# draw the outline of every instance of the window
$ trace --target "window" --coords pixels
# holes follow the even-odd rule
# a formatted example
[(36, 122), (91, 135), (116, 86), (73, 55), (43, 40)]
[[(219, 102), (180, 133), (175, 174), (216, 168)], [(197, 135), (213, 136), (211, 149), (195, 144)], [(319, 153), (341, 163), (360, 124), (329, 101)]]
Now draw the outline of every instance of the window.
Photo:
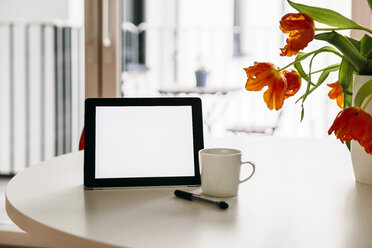
[[(122, 70), (120, 74), (121, 85), (120, 91), (123, 96), (150, 96), (159, 95), (159, 88), (170, 87), (195, 87), (195, 71), (199, 68), (203, 67), (209, 71), (208, 82), (208, 87), (238, 87), (242, 88), (246, 79), (242, 68), (251, 65), (255, 60), (262, 61), (269, 61), (279, 66), (286, 65), (286, 59), (278, 56), (279, 48), (283, 46), (285, 37), (279, 31), (276, 24), (284, 13), (294, 10), (284, 1), (270, 1), (270, 8), (267, 8), (268, 2), (234, 0), (236, 1), (219, 0), (215, 1), (207, 0), (200, 1), (192, 0), (145, 0), (138, 2), (136, 7), (132, 4), (137, 1), (122, 0), (123, 12), (121, 28), (123, 32)], [(318, 94), (313, 94), (305, 105), (306, 116), (303, 122), (299, 122), (301, 109), (299, 104), (295, 105), (293, 99), (285, 104), (285, 112), (281, 115), (280, 124), (281, 128), (277, 130), (277, 135), (295, 136), (324, 136), (337, 110), (323, 95), (328, 93), (328, 88), (324, 87)], [(222, 134), (228, 125), (235, 123), (249, 123), (259, 120), (265, 122), (269, 119), (277, 120), (274, 112), (269, 113), (262, 100), (262, 94), (247, 93), (243, 89), (239, 94), (235, 94), (228, 104), (221, 104), (221, 111), (215, 117), (223, 116), (224, 123), (212, 120), (216, 127), (213, 134)], [(316, 4), (337, 10), (350, 17), (350, 0), (337, 1), (329, 0)], [(357, 0), (354, 4), (359, 11), (368, 9), (363, 7), (357, 7)], [(315, 4), (309, 0), (301, 0), (305, 4)], [(203, 102), (207, 105), (211, 101), (207, 99)], [(139, 39), (140, 34), (145, 38)], [(140, 17), (135, 20), (134, 16)]]
[(146, 41), (145, 39), (146, 35), (145, 31), (141, 29), (141, 24), (145, 22), (145, 0), (127, 0), (122, 2), (122, 21), (121, 25), (122, 39), (122, 71), (142, 71), (146, 70)]

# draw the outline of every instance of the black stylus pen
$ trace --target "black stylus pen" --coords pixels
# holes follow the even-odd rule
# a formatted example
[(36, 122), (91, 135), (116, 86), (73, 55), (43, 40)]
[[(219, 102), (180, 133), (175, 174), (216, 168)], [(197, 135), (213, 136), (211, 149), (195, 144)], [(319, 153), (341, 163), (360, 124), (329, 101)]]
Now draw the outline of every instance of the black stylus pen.
[(216, 206), (222, 209), (226, 209), (230, 206), (224, 201), (214, 201), (207, 199), (202, 198), (191, 193), (179, 190), (175, 190), (174, 194), (178, 197), (188, 200), (193, 201), (197, 201)]

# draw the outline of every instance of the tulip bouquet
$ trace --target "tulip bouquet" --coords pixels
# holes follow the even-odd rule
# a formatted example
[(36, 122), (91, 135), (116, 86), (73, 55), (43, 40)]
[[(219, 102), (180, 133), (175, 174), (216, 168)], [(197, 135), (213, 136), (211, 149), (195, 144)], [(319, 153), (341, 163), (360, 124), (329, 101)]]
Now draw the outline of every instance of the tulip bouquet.
[[(353, 92), (353, 74), (366, 75), (372, 75), (372, 37), (367, 34), (372, 34), (372, 30), (362, 26), (334, 11), (329, 9), (314, 7), (295, 3), (288, 0), (289, 4), (300, 13), (290, 13), (283, 16), (280, 22), (280, 28), (282, 32), (289, 35), (285, 46), (281, 50), (281, 56), (296, 56), (293, 62), (281, 68), (275, 67), (272, 63), (262, 62), (255, 62), (253, 66), (244, 68), (248, 78), (245, 87), (249, 91), (261, 91), (264, 87), (268, 87), (263, 95), (264, 100), (270, 110), (278, 110), (282, 108), (284, 100), (296, 94), (301, 87), (301, 78), (306, 82), (305, 93), (298, 98), (297, 102), (301, 101), (302, 110), (301, 115), (301, 121), (304, 115), (304, 102), (310, 94), (325, 82), (331, 72), (338, 71), (338, 82), (327, 84), (331, 89), (328, 95), (331, 99), (335, 99), (341, 109), (329, 130), (328, 134), (334, 132), (337, 138), (348, 144), (350, 140), (357, 140), (367, 153), (372, 154), (372, 117), (365, 109), (372, 99), (372, 79), (360, 88), (358, 92)], [(323, 53), (332, 53), (340, 58), (340, 63), (330, 65), (320, 70), (312, 71), (312, 64), (315, 57)], [(355, 29), (362, 30), (368, 33), (359, 40), (340, 34), (337, 30), (346, 30)], [(328, 42), (331, 46), (325, 46), (307, 53), (301, 51), (313, 40), (320, 40)], [(305, 72), (302, 62), (309, 58), (309, 70)], [(330, 28), (316, 28), (315, 22), (326, 24)], [(317, 81), (313, 80), (313, 74), (319, 74)], [(355, 94), (354, 106), (352, 104), (352, 94)], [(372, 0), (368, 0), (369, 5), (372, 11)], [(297, 70), (286, 70), (292, 66)]]

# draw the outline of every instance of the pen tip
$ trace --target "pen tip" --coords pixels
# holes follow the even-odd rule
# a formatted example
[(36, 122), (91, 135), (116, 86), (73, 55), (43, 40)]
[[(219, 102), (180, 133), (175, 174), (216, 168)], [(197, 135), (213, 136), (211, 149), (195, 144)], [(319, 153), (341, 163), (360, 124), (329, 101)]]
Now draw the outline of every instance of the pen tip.
[(222, 201), (220, 202), (219, 203), (219, 207), (222, 209), (227, 209), (229, 206), (226, 202)]

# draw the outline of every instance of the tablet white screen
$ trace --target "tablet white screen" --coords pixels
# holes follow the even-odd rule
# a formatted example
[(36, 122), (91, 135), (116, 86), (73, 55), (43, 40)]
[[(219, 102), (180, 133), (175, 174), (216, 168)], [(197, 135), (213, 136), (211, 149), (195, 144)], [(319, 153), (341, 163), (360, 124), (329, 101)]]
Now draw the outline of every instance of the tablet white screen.
[(191, 106), (106, 106), (102, 107), (96, 107), (96, 137), (95, 145), (96, 153), (95, 157), (96, 163), (95, 178), (128, 178), (151, 177), (167, 177), (194, 176), (193, 134), (192, 125), (192, 111)]

